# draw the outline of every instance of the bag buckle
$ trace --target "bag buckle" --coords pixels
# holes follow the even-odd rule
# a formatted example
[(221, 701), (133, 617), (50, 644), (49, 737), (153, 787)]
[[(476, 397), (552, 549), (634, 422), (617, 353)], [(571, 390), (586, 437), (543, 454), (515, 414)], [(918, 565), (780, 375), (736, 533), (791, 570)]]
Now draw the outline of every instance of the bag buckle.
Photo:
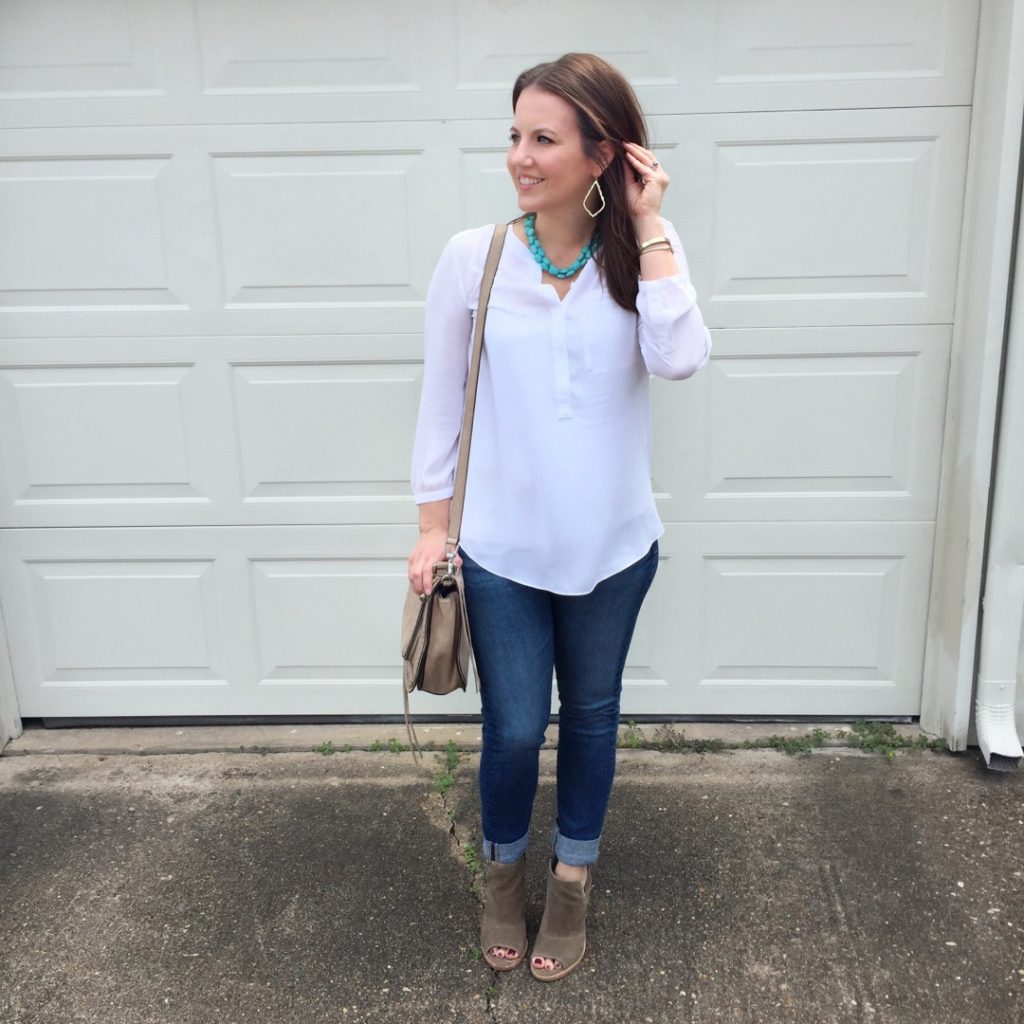
[(452, 581), (457, 571), (457, 567), (454, 560), (456, 555), (453, 551), (446, 553), (446, 560), (433, 563), (433, 574), (435, 583), (448, 581)]

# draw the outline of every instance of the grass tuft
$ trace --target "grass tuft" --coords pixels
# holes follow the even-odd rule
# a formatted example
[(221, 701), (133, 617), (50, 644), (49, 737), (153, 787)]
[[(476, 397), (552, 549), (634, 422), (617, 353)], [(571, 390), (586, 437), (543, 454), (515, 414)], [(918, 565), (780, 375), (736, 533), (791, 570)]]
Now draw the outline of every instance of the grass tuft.
[(454, 784), (456, 772), (459, 761), (459, 752), (457, 746), (453, 740), (449, 740), (441, 754), (436, 758), (439, 765), (438, 771), (435, 775), (434, 780), (435, 789), (443, 795)]

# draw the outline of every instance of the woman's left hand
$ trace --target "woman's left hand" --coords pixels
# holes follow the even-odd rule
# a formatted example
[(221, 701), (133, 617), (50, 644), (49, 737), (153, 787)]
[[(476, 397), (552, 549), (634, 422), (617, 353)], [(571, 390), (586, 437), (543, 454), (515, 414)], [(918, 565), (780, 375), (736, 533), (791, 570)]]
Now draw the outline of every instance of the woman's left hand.
[[(627, 202), (630, 213), (634, 220), (659, 215), (664, 194), (669, 184), (669, 177), (652, 152), (632, 142), (623, 142), (627, 166), (626, 181)], [(643, 176), (641, 181), (636, 180), (637, 175)], [(629, 173), (630, 167), (636, 173)]]

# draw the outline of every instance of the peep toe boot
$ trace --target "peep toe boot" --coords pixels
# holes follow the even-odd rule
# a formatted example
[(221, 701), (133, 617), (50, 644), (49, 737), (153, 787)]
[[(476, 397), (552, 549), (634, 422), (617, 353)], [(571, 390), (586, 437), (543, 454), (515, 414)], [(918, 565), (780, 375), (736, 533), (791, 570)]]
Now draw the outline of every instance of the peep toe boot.
[[(586, 952), (586, 916), (592, 884), (592, 870), (588, 865), (585, 883), (560, 879), (554, 873), (553, 866), (549, 866), (546, 902), (540, 929), (536, 938), (531, 963), (531, 972), (536, 979), (543, 982), (557, 981), (569, 974), (579, 966)], [(560, 966), (550, 971), (533, 963), (537, 958), (548, 959), (559, 962)]]
[[(527, 947), (527, 936), (525, 920), (525, 856), (511, 864), (486, 861), (485, 905), (480, 934), (481, 951), (485, 962), (495, 971), (509, 971), (517, 967), (524, 959)], [(517, 955), (514, 959), (498, 958), (488, 952), (495, 946), (515, 950)]]

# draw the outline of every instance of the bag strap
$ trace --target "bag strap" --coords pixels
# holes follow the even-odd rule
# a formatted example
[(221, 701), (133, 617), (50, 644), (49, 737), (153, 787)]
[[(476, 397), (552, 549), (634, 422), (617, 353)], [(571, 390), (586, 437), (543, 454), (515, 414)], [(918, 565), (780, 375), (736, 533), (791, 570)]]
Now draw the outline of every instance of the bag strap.
[(466, 384), (466, 395), (455, 481), (455, 486), (450, 511), (448, 533), (446, 544), (446, 556), (451, 562), (457, 550), (463, 512), (474, 415), (483, 342), (484, 328), (489, 298), (502, 250), (506, 233), (509, 225), (503, 223), (495, 226), (481, 282), (469, 369)]

